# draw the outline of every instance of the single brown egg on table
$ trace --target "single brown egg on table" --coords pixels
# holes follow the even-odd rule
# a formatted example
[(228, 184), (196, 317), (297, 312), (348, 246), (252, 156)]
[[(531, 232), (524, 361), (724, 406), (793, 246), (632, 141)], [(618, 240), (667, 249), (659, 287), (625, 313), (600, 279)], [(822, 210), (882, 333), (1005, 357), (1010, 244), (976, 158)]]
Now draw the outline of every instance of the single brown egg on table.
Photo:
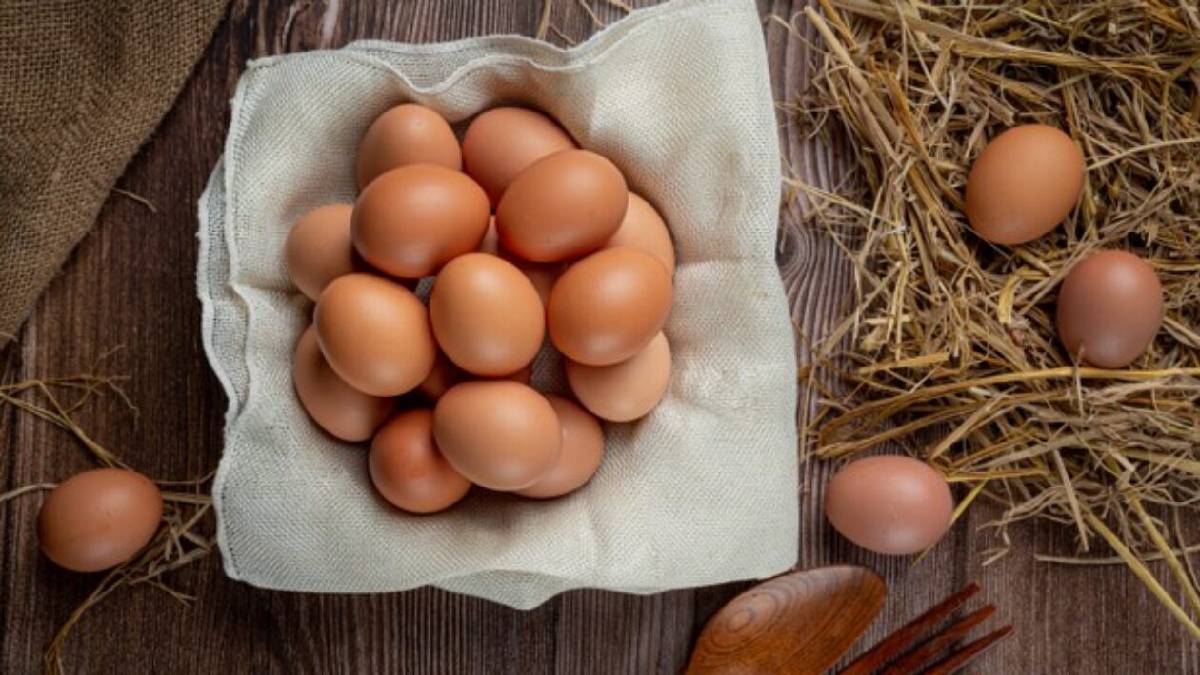
[(354, 272), (354, 258), (350, 232), (351, 213), (353, 208), (351, 204), (335, 203), (319, 207), (305, 214), (290, 230), (285, 246), (285, 259), (290, 278), (295, 286), (310, 299), (316, 300), (326, 285), (335, 278)]
[(488, 110), (475, 117), (466, 130), (462, 145), (465, 169), (486, 191), (493, 205), (497, 204), (505, 190), (515, 177), (535, 161), (554, 153), (576, 147), (569, 135), (553, 120), (540, 112), (518, 107), (502, 107)]
[[(453, 386), (461, 382), (479, 378), (468, 373), (455, 365), (446, 357), (444, 353), (439, 351), (432, 369), (428, 377), (418, 386), (418, 390), (431, 401), (435, 401)], [(507, 380), (529, 385), (531, 377), (531, 369), (529, 365), (509, 375), (496, 378), (482, 378), (487, 379)]]
[(399, 413), (378, 430), (372, 442), (369, 454), (369, 472), (373, 485), (382, 497), (395, 506), (408, 512), (423, 514), (441, 511), (460, 501), (469, 491), (472, 484), (449, 464), (435, 444), (432, 433), (432, 412), (425, 409), (416, 409)]
[(1011, 128), (992, 139), (972, 164), (966, 184), (965, 212), (972, 228), (983, 239), (993, 243), (1011, 245), (1029, 242), (1051, 231), (1066, 219), (1078, 201), (1084, 181), (1084, 156), (1069, 135), (1056, 128), (1037, 124)]
[(126, 562), (151, 541), (160, 524), (163, 510), (163, 500), (159, 488), (143, 474), (123, 469), (103, 468), (76, 474), (60, 484), (50, 492), (40, 509), (37, 526), (40, 546), (45, 555), (59, 566), (76, 572), (94, 572), (104, 570)]
[(499, 244), (499, 239), (496, 231), (493, 217), (488, 230), (478, 250), (482, 252), (498, 256), (512, 263), (528, 277), (536, 290), (544, 306), (549, 303), (549, 295), (554, 283), (565, 267), (562, 263), (535, 263), (523, 260), (507, 251)]
[(302, 405), (314, 423), (336, 438), (350, 442), (360, 442), (370, 439), (375, 430), (386, 420), (394, 404), (393, 398), (371, 396), (352, 387), (339, 377), (328, 364), (318, 345), (315, 327), (310, 326), (301, 335), (294, 352), (292, 374), (294, 387)]
[(413, 293), (400, 285), (384, 278), (358, 273), (340, 277), (329, 284), (318, 301), (314, 313), (314, 322), (321, 351), (332, 369), (340, 378), (359, 391), (378, 397), (398, 396), (413, 389), (427, 377), (432, 369), (436, 351), (425, 306)]
[(590, 412), (603, 419), (613, 422), (629, 422), (645, 416), (659, 404), (666, 392), (670, 380), (671, 354), (668, 339), (660, 331), (643, 350), (628, 360), (608, 366), (589, 366), (569, 361), (565, 365), (566, 375), (572, 392)]
[(486, 232), (489, 220), (489, 204), (484, 191), (465, 174), (435, 165), (419, 164), (406, 166), (383, 173), (364, 189), (354, 206), (351, 222), (351, 234), (354, 246), (366, 262), (385, 273), (397, 277), (416, 279), (436, 273), (441, 266), (455, 257), (477, 249)]
[(553, 469), (558, 460), (562, 443), (562, 432), (558, 416), (546, 397), (526, 385), (508, 381), (474, 381), (457, 384), (438, 399), (433, 416), (435, 442), (452, 466), (474, 483), (486, 488), (503, 491), (519, 490), (530, 486)]
[(650, 254), (662, 262), (673, 275), (675, 267), (675, 254), (670, 233), (665, 221), (650, 203), (635, 193), (630, 192), (626, 214), (619, 228), (606, 243), (604, 247), (628, 246)]
[(671, 275), (659, 260), (644, 252), (627, 247), (616, 247), (602, 250), (570, 266), (553, 286), (548, 307), (548, 330), (554, 346), (570, 360), (586, 365), (601, 366), (614, 364), (631, 358), (641, 351), (662, 328), (669, 314), (673, 293)]
[(509, 186), (496, 209), (495, 223), (501, 245), (515, 255), (532, 262), (557, 262), (577, 258), (599, 249), (620, 227), (629, 203), (627, 186), (623, 175), (607, 158), (585, 150), (565, 150), (538, 160), (517, 176)]
[(920, 552), (938, 542), (950, 528), (953, 502), (948, 483), (942, 475), (924, 462), (905, 456), (873, 456), (850, 462), (833, 476), (828, 485), (825, 505), (827, 518), (835, 529), (856, 545), (881, 554), (906, 555)]
[(540, 349), (545, 335), (545, 313), (537, 292), (527, 277), (512, 264), (496, 256), (483, 253), (470, 253), (456, 258), (445, 266), (435, 280), (429, 299), (429, 310), (433, 333), (442, 350), (455, 365), (475, 375), (494, 377), (509, 375), (528, 365)]
[(357, 185), (361, 191), (375, 178), (389, 170), (412, 164), (433, 164), (455, 171), (462, 169), (462, 153), (457, 139), (448, 122), (435, 111), (419, 104), (403, 104), (391, 108), (373, 121), (361, 140), (357, 151), (355, 169)]
[(562, 445), (558, 461), (552, 468), (532, 485), (516, 492), (522, 496), (540, 499), (559, 497), (578, 489), (588, 482), (598, 469), (603, 459), (605, 438), (599, 421), (591, 414), (572, 401), (556, 396), (546, 396), (557, 415), (562, 431)]
[(1057, 302), (1056, 324), (1061, 341), (1071, 356), (1102, 368), (1122, 368), (1128, 366), (1144, 353), (1155, 337), (1163, 321), (1164, 303), (1162, 286), (1152, 266), (1140, 257), (1121, 250), (1100, 250), (1089, 255), (1071, 268), (1061, 285)]

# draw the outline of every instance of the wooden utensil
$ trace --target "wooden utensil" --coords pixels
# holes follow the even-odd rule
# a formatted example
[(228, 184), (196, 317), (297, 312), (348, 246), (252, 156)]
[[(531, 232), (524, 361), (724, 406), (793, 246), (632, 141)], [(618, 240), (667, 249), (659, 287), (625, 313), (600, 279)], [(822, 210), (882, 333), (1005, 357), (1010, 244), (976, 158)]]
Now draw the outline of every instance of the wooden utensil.
[(836, 566), (787, 573), (754, 587), (736, 597), (709, 620), (699, 637), (687, 670), (687, 675), (724, 675), (762, 673), (819, 674), (831, 667), (865, 631), (881, 611), (886, 594), (886, 585), (877, 575), (865, 568), (854, 566)]
[[(864, 567), (840, 566), (792, 572), (757, 585), (736, 597), (709, 620), (698, 640), (685, 675), (785, 674), (790, 675), (817, 675), (828, 670), (851, 646), (880, 613), (887, 588), (880, 578)], [(941, 622), (981, 589), (973, 582), (885, 638), (846, 667), (838, 675), (914, 675), (949, 675), (956, 672), (1014, 630), (1010, 624), (942, 655), (953, 644), (996, 612), (994, 605), (987, 605), (945, 626), (917, 647), (912, 647), (923, 634)]]
[(910, 675), (921, 671), (925, 675), (947, 675), (956, 672), (995, 643), (1012, 632), (1012, 625), (1007, 625), (953, 651), (926, 669), (926, 665), (953, 643), (994, 613), (995, 606), (987, 605), (950, 624), (914, 649), (907, 651), (922, 634), (947, 617), (980, 589), (976, 583), (967, 586), (890, 635), (841, 671), (838, 675), (871, 675), (887, 665), (880, 675)]

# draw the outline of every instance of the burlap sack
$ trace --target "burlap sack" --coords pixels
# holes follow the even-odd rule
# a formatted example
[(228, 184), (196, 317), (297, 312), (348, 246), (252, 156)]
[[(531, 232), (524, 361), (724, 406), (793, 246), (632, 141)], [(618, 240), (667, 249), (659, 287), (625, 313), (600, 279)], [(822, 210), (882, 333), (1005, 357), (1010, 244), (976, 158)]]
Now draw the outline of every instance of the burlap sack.
[(131, 158), (170, 107), (223, 14), (226, 0), (197, 0), (181, 3), (168, 0), (5, 0), (0, 3), (0, 346), (4, 345), (30, 311), (33, 302), (95, 220), (112, 187)]
[[(226, 151), (200, 204), (199, 284), (206, 350), (230, 400), (224, 454), (214, 486), (219, 542), (228, 575), (258, 586), (301, 591), (353, 592), (402, 590), (429, 584), (527, 609), (566, 589), (594, 587), (642, 593), (774, 574), (794, 564), (798, 537), (794, 343), (785, 297), (774, 260), (780, 177), (776, 127), (759, 16), (750, 0), (682, 0), (633, 14), (570, 51), (521, 37), (487, 37), (431, 46), (362, 41), (342, 50), (289, 55), (255, 61), (239, 82)], [(354, 198), (352, 161), (359, 138), (374, 117), (401, 101), (421, 101), (458, 123), (500, 102), (519, 102), (550, 112), (584, 146), (609, 156), (625, 173), (632, 188), (656, 204), (670, 223), (677, 248), (676, 301), (666, 330), (675, 351), (670, 389), (662, 405), (640, 423), (609, 426), (606, 462), (588, 486), (564, 499), (540, 503), (479, 490), (445, 513), (417, 518), (392, 509), (371, 492), (363, 448), (335, 442), (310, 423), (293, 395), (289, 370), (293, 345), (309, 319), (311, 305), (290, 286), (281, 254), (287, 232), (300, 215), (323, 203)], [(553, 363), (535, 368), (535, 384), (558, 389)]]

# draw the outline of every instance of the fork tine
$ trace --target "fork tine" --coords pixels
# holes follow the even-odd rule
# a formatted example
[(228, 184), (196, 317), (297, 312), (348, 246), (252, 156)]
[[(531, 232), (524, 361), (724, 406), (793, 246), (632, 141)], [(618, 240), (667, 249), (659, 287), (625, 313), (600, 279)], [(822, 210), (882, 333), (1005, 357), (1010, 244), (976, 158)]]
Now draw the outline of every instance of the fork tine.
[(897, 655), (901, 653), (920, 636), (951, 613), (981, 589), (976, 583), (972, 582), (965, 588), (953, 594), (892, 634), (880, 642), (841, 671), (839, 675), (869, 675)]
[(934, 635), (927, 641), (906, 656), (898, 660), (883, 671), (882, 675), (905, 675), (916, 672), (918, 668), (924, 664), (956, 640), (987, 619), (995, 612), (995, 606), (989, 605), (975, 611), (952, 624), (940, 633)]
[(1012, 633), (1014, 627), (1007, 625), (966, 645), (929, 669), (924, 671), (923, 675), (949, 675), (956, 672), (965, 666), (977, 656), (981, 654), (995, 643)]

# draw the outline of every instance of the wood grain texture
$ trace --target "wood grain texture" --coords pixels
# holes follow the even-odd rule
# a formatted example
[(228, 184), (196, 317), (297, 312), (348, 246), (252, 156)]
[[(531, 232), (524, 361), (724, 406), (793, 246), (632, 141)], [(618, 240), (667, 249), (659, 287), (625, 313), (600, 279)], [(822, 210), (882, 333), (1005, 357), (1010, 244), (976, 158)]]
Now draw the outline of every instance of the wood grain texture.
[[(92, 405), (79, 417), (84, 427), (134, 465), (157, 477), (192, 477), (212, 469), (220, 456), (224, 398), (203, 357), (195, 289), (195, 202), (222, 147), (235, 82), (247, 59), (285, 51), (336, 47), (358, 38), (431, 41), (495, 33), (534, 34), (543, 7), (538, 0), (237, 0), (171, 113), (118, 184), (155, 202), (157, 214), (117, 194), (106, 204), (95, 231), (83, 242), (0, 362), (6, 377), (42, 376), (87, 371), (104, 352), (122, 346), (101, 370), (131, 375), (128, 391), (141, 410), (136, 418), (111, 401)], [(262, 591), (225, 579), (215, 557), (173, 576), (175, 583), (199, 596), (191, 609), (148, 587), (122, 591), (91, 612), (76, 631), (66, 655), (72, 672), (319, 673), (676, 673), (686, 664), (691, 642), (708, 617), (748, 584), (742, 583), (642, 597), (588, 590), (568, 593), (528, 613), (434, 590), (371, 596), (300, 595)], [(883, 614), (856, 647), (862, 650), (972, 578), (982, 583), (986, 600), (998, 606), (997, 619), (1015, 624), (1018, 632), (971, 667), (978, 673), (1129, 673), (1200, 672), (1200, 653), (1124, 568), (1055, 568), (1031, 561), (1030, 552), (1071, 552), (1071, 530), (1044, 526), (1015, 528), (1012, 555), (983, 568), (981, 551), (995, 542), (981, 528), (994, 513), (978, 507), (925, 560), (885, 559), (854, 548), (831, 532), (820, 514), (824, 483), (833, 466), (815, 462), (802, 465), (800, 565), (859, 563), (880, 572), (892, 589)], [(59, 571), (38, 555), (33, 529), (39, 497), (26, 496), (0, 508), (0, 673), (24, 673), (39, 669), (42, 652), (57, 628), (98, 579)], [(54, 429), (7, 410), (0, 417), (0, 490), (64, 477), (89, 465), (85, 454)], [(787, 282), (798, 303), (797, 324), (810, 340), (825, 334), (844, 305), (850, 272), (833, 245), (814, 231), (782, 244), (802, 253)], [(774, 23), (764, 23), (777, 96), (789, 101), (805, 88), (814, 36), (799, 24), (801, 39)], [(793, 173), (816, 185), (833, 186), (841, 175), (837, 156), (785, 120), (781, 127), (785, 162)], [(597, 26), (577, 0), (553, 0), (550, 39), (559, 43), (586, 38)], [(763, 14), (792, 17), (803, 2), (758, 0)], [(623, 13), (601, 0), (584, 0), (604, 22)], [(807, 418), (811, 394), (806, 392), (800, 416)]]
[(733, 599), (710, 618), (698, 636), (686, 671), (687, 675), (738, 675), (771, 672), (785, 672), (797, 675), (820, 675), (837, 663), (877, 617), (886, 598), (886, 586), (878, 576), (866, 568), (842, 565), (795, 571), (756, 585)]

